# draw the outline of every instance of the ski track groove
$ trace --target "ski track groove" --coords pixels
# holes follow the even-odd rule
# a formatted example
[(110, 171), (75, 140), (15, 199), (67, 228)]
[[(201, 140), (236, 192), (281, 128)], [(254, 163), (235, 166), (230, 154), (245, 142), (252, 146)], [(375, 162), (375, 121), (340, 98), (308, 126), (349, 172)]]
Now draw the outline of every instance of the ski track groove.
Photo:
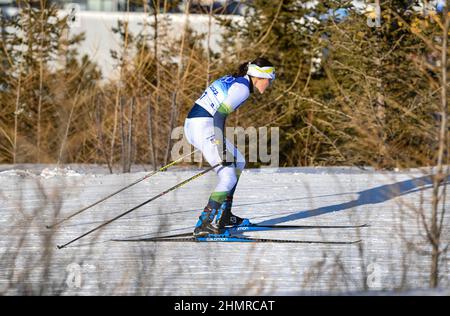
[[(361, 259), (357, 245), (218, 243), (114, 243), (107, 240), (136, 236), (147, 237), (191, 231), (216, 182), (215, 174), (208, 174), (181, 188), (153, 202), (63, 249), (56, 251), (56, 246), (77, 237), (86, 231), (144, 201), (197, 172), (193, 170), (161, 173), (80, 214), (55, 230), (46, 230), (44, 226), (52, 223), (57, 212), (60, 219), (141, 177), (146, 173), (103, 175), (57, 176), (47, 178), (0, 173), (0, 231), (5, 232), (0, 244), (0, 279), (0, 290), (9, 295), (20, 294), (20, 286), (8, 288), (9, 282), (18, 282), (21, 272), (30, 271), (29, 276), (19, 282), (35, 290), (45, 286), (44, 294), (53, 294), (59, 291), (67, 295), (141, 294), (190, 295), (221, 295), (258, 294), (277, 295), (289, 293), (341, 292), (358, 291), (362, 289)], [(319, 168), (316, 173), (310, 168), (288, 168), (270, 171), (244, 170), (235, 195), (234, 212), (256, 222), (273, 221), (277, 224), (294, 225), (352, 225), (368, 223), (370, 227), (350, 229), (311, 229), (244, 233), (244, 236), (258, 238), (336, 240), (362, 240), (364, 262), (380, 268), (380, 285), (372, 289), (394, 289), (400, 282), (403, 269), (401, 259), (406, 247), (399, 235), (416, 244), (422, 242), (417, 222), (412, 210), (401, 204), (403, 200), (416, 207), (424, 200), (423, 209), (431, 211), (431, 189), (420, 172), (382, 172)], [(413, 289), (427, 286), (430, 263), (430, 257), (412, 253), (408, 262), (408, 286)], [(82, 287), (71, 287), (67, 281), (71, 264), (81, 268)], [(444, 286), (449, 286), (450, 263), (448, 258), (442, 269)], [(448, 216), (442, 236), (446, 243), (450, 237)], [(44, 248), (49, 252), (48, 262), (41, 260)], [(25, 233), (25, 238), (20, 250), (16, 247)], [(41, 279), (46, 267), (50, 269), (46, 278)], [(9, 280), (9, 272), (16, 271)], [(45, 237), (51, 241), (45, 245)], [(450, 189), (446, 200), (450, 200)]]

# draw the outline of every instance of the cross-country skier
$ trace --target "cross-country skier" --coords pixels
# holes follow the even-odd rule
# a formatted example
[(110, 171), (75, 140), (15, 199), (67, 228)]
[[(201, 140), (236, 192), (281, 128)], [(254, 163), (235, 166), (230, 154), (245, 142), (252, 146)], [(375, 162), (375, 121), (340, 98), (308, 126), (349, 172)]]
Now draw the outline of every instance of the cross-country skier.
[(202, 236), (210, 234), (218, 234), (221, 228), (231, 225), (246, 225), (250, 224), (249, 220), (241, 218), (231, 213), (233, 197), (239, 177), (245, 166), (245, 159), (235, 146), (224, 137), (225, 121), (227, 116), (241, 106), (255, 89), (262, 94), (275, 78), (275, 72), (273, 64), (265, 58), (258, 58), (253, 61), (244, 63), (239, 66), (238, 72), (232, 75), (227, 75), (213, 82), (196, 101), (186, 119), (184, 129), (187, 140), (196, 148), (200, 150), (207, 161), (211, 166), (221, 163), (215, 170), (219, 177), (219, 182), (213, 193), (210, 195), (208, 203), (201, 214), (194, 230), (194, 236)]

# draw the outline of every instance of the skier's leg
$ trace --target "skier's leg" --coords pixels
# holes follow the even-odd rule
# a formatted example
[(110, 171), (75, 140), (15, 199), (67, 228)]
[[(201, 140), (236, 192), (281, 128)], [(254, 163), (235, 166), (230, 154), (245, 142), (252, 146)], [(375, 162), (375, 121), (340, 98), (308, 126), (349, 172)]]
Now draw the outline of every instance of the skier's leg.
[[(219, 177), (219, 181), (214, 191), (210, 196), (207, 204), (197, 223), (194, 234), (199, 234), (216, 233), (219, 231), (217, 226), (213, 226), (212, 222), (221, 206), (235, 186), (237, 182), (237, 174), (234, 165), (228, 166), (219, 166), (214, 169)], [(204, 157), (211, 166), (221, 162), (221, 158), (214, 140), (214, 128), (211, 120), (207, 119), (196, 119), (187, 119), (185, 125), (185, 132), (187, 140), (195, 147), (201, 150)], [(227, 140), (227, 148), (229, 143)]]
[(226, 141), (227, 150), (231, 152), (235, 158), (235, 173), (237, 180), (235, 185), (230, 191), (227, 197), (229, 197), (232, 199), (233, 196), (238, 182), (241, 174), (244, 168), (246, 163), (245, 158), (240, 152), (232, 143), (227, 140)]
[(245, 158), (233, 144), (226, 140), (227, 150), (232, 153), (235, 158), (235, 166), (234, 170), (236, 178), (236, 183), (227, 194), (226, 198), (221, 205), (221, 206), (216, 217), (216, 221), (219, 227), (223, 227), (229, 225), (250, 225), (249, 219), (241, 218), (231, 213), (232, 206), (234, 193), (236, 189), (241, 173), (245, 166)]

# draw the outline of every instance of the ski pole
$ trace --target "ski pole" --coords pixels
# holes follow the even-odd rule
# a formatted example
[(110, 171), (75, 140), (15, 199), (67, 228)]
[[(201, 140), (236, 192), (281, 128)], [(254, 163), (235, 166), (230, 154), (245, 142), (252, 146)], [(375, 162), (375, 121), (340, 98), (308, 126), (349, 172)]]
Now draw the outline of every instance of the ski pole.
[(112, 222), (122, 217), (143, 206), (148, 203), (153, 201), (162, 196), (182, 186), (203, 175), (217, 167), (221, 165), (221, 163), (219, 163), (189, 178), (164, 191), (144, 202), (117, 216), (111, 219), (89, 231), (63, 245), (57, 245), (58, 250), (59, 249), (63, 248), (72, 243), (111, 223)]
[(130, 184), (93, 203), (77, 211), (65, 218), (64, 218), (57, 222), (51, 225), (46, 225), (46, 229), (50, 229), (57, 226), (66, 221), (77, 215), (94, 206), (100, 203), (121, 192), (127, 189), (144, 180), (149, 178), (157, 173), (165, 170), (179, 162), (183, 159), (197, 152), (200, 149), (196, 149), (188, 154), (162, 167), (158, 170), (156, 170), (150, 173)]

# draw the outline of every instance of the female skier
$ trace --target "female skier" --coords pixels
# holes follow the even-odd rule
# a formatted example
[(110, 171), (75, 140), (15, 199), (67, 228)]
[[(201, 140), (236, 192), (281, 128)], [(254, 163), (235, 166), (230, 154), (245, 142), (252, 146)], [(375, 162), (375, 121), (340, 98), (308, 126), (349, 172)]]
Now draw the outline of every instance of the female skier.
[(224, 134), (226, 117), (244, 103), (255, 88), (262, 94), (275, 78), (275, 71), (271, 62), (264, 58), (258, 58), (253, 61), (241, 64), (237, 73), (220, 78), (212, 83), (195, 103), (187, 117), (184, 128), (187, 141), (200, 151), (211, 166), (221, 163), (215, 170), (219, 177), (219, 182), (213, 193), (210, 195), (208, 203), (201, 214), (194, 230), (194, 236), (198, 237), (210, 234), (218, 234), (223, 227), (231, 225), (250, 225), (249, 220), (241, 218), (231, 213), (233, 197), (239, 177), (245, 166), (245, 159), (235, 146), (225, 138)]

